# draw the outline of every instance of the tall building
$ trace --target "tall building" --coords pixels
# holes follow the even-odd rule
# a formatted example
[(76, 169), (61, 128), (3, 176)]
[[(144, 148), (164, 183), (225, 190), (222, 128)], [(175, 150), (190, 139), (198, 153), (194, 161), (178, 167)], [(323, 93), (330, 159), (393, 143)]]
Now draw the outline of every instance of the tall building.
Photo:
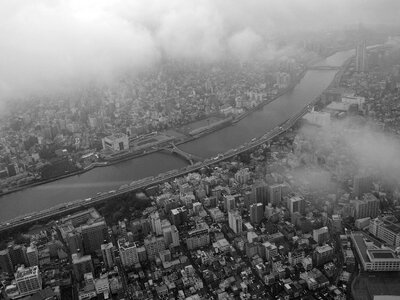
[(288, 208), (290, 212), (291, 216), (292, 215), (297, 212), (301, 214), (304, 214), (305, 212), (305, 200), (299, 196), (294, 196), (288, 199)]
[(235, 209), (236, 205), (235, 197), (231, 195), (225, 195), (224, 198), (224, 210), (225, 212), (229, 212), (231, 210)]
[(8, 273), (8, 274), (12, 274), (14, 270), (13, 271), (13, 267), (8, 248), (0, 251), (0, 267), (2, 271)]
[(267, 261), (269, 261), (274, 257), (278, 255), (278, 249), (275, 244), (272, 243), (268, 241), (267, 241), (262, 244), (264, 257)]
[(174, 247), (179, 246), (179, 231), (178, 231), (176, 226), (175, 225), (171, 225), (163, 229), (163, 234), (164, 240), (166, 247), (170, 247), (170, 246)]
[(78, 280), (76, 281), (80, 281), (84, 278), (84, 274), (89, 273), (94, 273), (94, 270), (91, 255), (87, 255), (83, 256), (82, 255), (81, 253), (75, 253), (73, 254), (72, 255), (72, 260), (73, 270), (75, 277)]
[(188, 250), (192, 250), (209, 245), (210, 243), (209, 226), (205, 223), (198, 223), (195, 229), (188, 232), (188, 236), (186, 238), (186, 243)]
[(327, 228), (326, 226), (318, 229), (314, 229), (313, 232), (313, 238), (318, 244), (322, 244), (328, 240), (329, 238), (328, 226)]
[(301, 250), (299, 250), (297, 251), (289, 252), (288, 257), (289, 263), (293, 266), (299, 263), (302, 263), (304, 258), (305, 258), (305, 252)]
[(251, 191), (246, 191), (243, 196), (244, 196), (244, 201), (245, 207), (249, 210), (251, 204), (255, 204), (256, 202), (256, 200)]
[(250, 177), (250, 173), (248, 168), (244, 168), (242, 169), (241, 169), (235, 173), (235, 179), (238, 183), (243, 184), (247, 183), (249, 181)]
[(34, 266), (38, 265), (39, 256), (38, 251), (38, 250), (35, 244), (32, 243), (27, 249), (27, 253), (26, 253), (29, 266), (33, 267)]
[(136, 243), (128, 241), (124, 238), (118, 240), (118, 245), (120, 256), (121, 262), (124, 267), (128, 267), (133, 266), (139, 262), (139, 258), (137, 250), (137, 246)]
[(171, 228), (172, 242), (171, 246), (174, 247), (178, 247), (180, 245), (180, 241), (179, 232), (176, 226), (174, 225), (172, 225)]
[(261, 222), (264, 217), (264, 211), (263, 204), (261, 203), (255, 203), (257, 204), (252, 204), (250, 207), (250, 221), (253, 223), (257, 224)]
[(389, 218), (377, 218), (370, 220), (369, 226), (369, 232), (373, 235), (386, 242), (388, 245), (398, 247), (400, 246), (400, 223), (394, 221)]
[(324, 245), (324, 246), (317, 246), (313, 254), (313, 259), (314, 265), (319, 266), (325, 264), (325, 263), (330, 261), (333, 257), (333, 255), (334, 251), (332, 247), (328, 245)]
[(355, 176), (353, 180), (353, 191), (354, 195), (360, 199), (365, 193), (369, 193), (371, 189), (372, 185), (372, 180), (371, 176), (363, 175), (359, 174)]
[(105, 137), (102, 140), (103, 149), (106, 149), (114, 151), (119, 151), (128, 150), (129, 148), (129, 139), (127, 135), (122, 133), (118, 133), (113, 135)]
[(81, 231), (83, 243), (83, 247), (86, 254), (90, 254), (95, 252), (101, 249), (101, 244), (108, 240), (107, 227), (105, 221), (100, 221), (89, 225), (85, 225), (81, 226)]
[(364, 194), (364, 196), (363, 200), (356, 200), (353, 202), (355, 213), (354, 211), (354, 215), (355, 219), (360, 219), (368, 217), (375, 218), (378, 216), (380, 203), (378, 199), (373, 195), (370, 193), (366, 193), (368, 194)]
[(340, 215), (334, 214), (336, 215), (332, 215), (332, 217), (330, 221), (333, 232), (339, 233), (342, 232), (342, 219)]
[(152, 236), (148, 236), (148, 237), (144, 239), (144, 245), (146, 250), (147, 256), (149, 260), (155, 260), (156, 255), (160, 252), (160, 251), (165, 250), (165, 246), (164, 239), (162, 236), (158, 237)]
[(363, 40), (357, 44), (356, 49), (356, 72), (362, 73), (367, 71), (367, 55), (366, 44), (366, 40)]
[(38, 266), (37, 266), (26, 268), (22, 267), (18, 268), (17, 272), (15, 274), (15, 278), (16, 282), (20, 295), (21, 296), (25, 296), (33, 294), (41, 290), (42, 288), (42, 281)]
[(66, 236), (65, 241), (71, 253), (76, 253), (82, 250), (83, 250), (83, 245), (82, 236), (80, 231), (74, 229), (73, 231), (66, 233)]
[(269, 202), (273, 204), (278, 204), (281, 202), (282, 196), (282, 185), (280, 184), (275, 184), (268, 187), (268, 194)]
[(108, 243), (105, 243), (101, 245), (101, 249), (103, 260), (106, 266), (111, 269), (112, 268), (114, 267), (115, 263), (115, 257), (114, 252), (115, 248), (112, 242)]
[(155, 234), (157, 236), (162, 235), (162, 230), (160, 217), (158, 212), (154, 212), (149, 216), (151, 224), (151, 229), (154, 235)]
[(236, 210), (230, 210), (228, 213), (228, 219), (230, 228), (236, 233), (238, 234), (242, 232), (242, 218), (240, 212)]
[(20, 265), (25, 265), (25, 267), (28, 263), (26, 255), (26, 247), (22, 245), (10, 245), (9, 247), (9, 251), (12, 263), (13, 266)]
[(253, 196), (255, 199), (256, 203), (262, 203), (264, 207), (265, 206), (268, 204), (269, 192), (269, 188), (267, 184), (263, 182), (259, 182), (255, 184), (254, 183), (252, 190)]
[(177, 207), (179, 208), (172, 209), (171, 212), (171, 223), (175, 225), (176, 226), (178, 226), (186, 222), (187, 216), (187, 211), (185, 207)]

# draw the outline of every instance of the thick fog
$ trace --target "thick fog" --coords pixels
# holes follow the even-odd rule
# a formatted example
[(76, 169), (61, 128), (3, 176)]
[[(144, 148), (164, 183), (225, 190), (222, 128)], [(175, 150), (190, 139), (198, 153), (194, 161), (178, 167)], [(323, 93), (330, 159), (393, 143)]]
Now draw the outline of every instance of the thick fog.
[(275, 1), (259, 0), (206, 0), (202, 1), (174, 0), (93, 0), (89, 1), (77, 0), (0, 0), (0, 97), (22, 97), (31, 93), (68, 88), (77, 84), (95, 81), (108, 81), (125, 72), (137, 71), (152, 65), (164, 57), (180, 58), (212, 61), (230, 55), (240, 60), (245, 60), (257, 55), (271, 56), (278, 50), (274, 44), (275, 39), (282, 34), (301, 29), (308, 30), (337, 27), (342, 28), (348, 24), (367, 23), (392, 23), (397, 21), (400, 2), (395, 0), (376, 1), (370, 0), (340, 1), (294, 0)]
[[(300, 154), (298, 154), (306, 164), (315, 166), (311, 171), (300, 169), (295, 171), (294, 175), (301, 178), (305, 178), (312, 183), (319, 182), (318, 185), (325, 185), (330, 184), (330, 176), (327, 176), (327, 169), (333, 170), (342, 179), (352, 179), (353, 176), (359, 173), (372, 175), (378, 180), (382, 182), (400, 183), (400, 141), (396, 136), (388, 134), (374, 127), (371, 123), (359, 119), (349, 118), (347, 120), (335, 121), (328, 126), (318, 127), (306, 125), (301, 128), (297, 138)], [(317, 158), (323, 159), (321, 163), (317, 163)], [(298, 141), (306, 141), (305, 145), (304, 143)]]

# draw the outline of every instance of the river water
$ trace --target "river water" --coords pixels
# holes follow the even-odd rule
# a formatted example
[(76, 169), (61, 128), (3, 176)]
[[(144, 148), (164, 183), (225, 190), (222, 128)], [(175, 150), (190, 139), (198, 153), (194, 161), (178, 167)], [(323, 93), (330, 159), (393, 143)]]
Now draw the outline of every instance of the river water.
[[(162, 153), (154, 153), (105, 167), (95, 168), (83, 174), (69, 177), (49, 183), (33, 187), (0, 197), (0, 222), (31, 212), (43, 210), (56, 205), (78, 199), (83, 199), (94, 195), (98, 192), (114, 189), (125, 183), (149, 176), (153, 176), (170, 170), (180, 168), (186, 165), (185, 161), (175, 156)], [(321, 94), (332, 81), (337, 71), (333, 70), (309, 70), (294, 89), (233, 125), (222, 129), (185, 144), (178, 146), (183, 150), (205, 158), (210, 157), (236, 147), (254, 138), (262, 135), (279, 124), (285, 121)], [(337, 53), (318, 63), (320, 65), (341, 66), (347, 58), (353, 55), (353, 51), (344, 51)]]

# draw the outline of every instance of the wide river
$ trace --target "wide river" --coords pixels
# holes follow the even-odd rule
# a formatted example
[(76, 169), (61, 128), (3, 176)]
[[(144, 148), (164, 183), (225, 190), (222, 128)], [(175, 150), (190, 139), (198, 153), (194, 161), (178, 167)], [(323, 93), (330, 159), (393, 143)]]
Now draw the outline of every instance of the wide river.
[[(114, 189), (125, 183), (149, 176), (153, 176), (170, 170), (180, 168), (186, 165), (185, 161), (175, 156), (161, 153), (155, 153), (104, 167), (96, 168), (83, 174), (69, 177), (49, 183), (29, 188), (0, 197), (0, 222), (31, 212), (43, 210), (56, 205), (78, 199), (83, 199), (94, 195), (98, 192)], [(210, 157), (236, 147), (250, 140), (263, 134), (286, 120), (304, 107), (323, 92), (332, 81), (337, 71), (333, 70), (309, 70), (295, 88), (264, 107), (248, 116), (232, 126), (227, 127), (195, 140), (179, 146), (183, 150), (205, 158)], [(341, 66), (347, 58), (353, 55), (353, 51), (344, 51), (337, 53), (318, 63), (320, 65)]]

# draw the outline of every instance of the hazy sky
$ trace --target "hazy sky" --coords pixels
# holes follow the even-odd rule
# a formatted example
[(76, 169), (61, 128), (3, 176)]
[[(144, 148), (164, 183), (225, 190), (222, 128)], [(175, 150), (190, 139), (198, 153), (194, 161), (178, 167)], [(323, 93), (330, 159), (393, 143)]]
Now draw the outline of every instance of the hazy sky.
[(127, 70), (141, 69), (155, 62), (163, 55), (179, 58), (208, 59), (216, 59), (228, 53), (242, 59), (248, 58), (281, 32), (298, 29), (315, 29), (348, 24), (367, 23), (390, 23), (397, 22), (400, 10), (400, 1), (393, 0), (243, 0), (54, 0), (0, 0), (0, 97), (14, 96), (18, 95), (23, 96), (33, 91), (52, 90), (92, 80), (108, 80)]

